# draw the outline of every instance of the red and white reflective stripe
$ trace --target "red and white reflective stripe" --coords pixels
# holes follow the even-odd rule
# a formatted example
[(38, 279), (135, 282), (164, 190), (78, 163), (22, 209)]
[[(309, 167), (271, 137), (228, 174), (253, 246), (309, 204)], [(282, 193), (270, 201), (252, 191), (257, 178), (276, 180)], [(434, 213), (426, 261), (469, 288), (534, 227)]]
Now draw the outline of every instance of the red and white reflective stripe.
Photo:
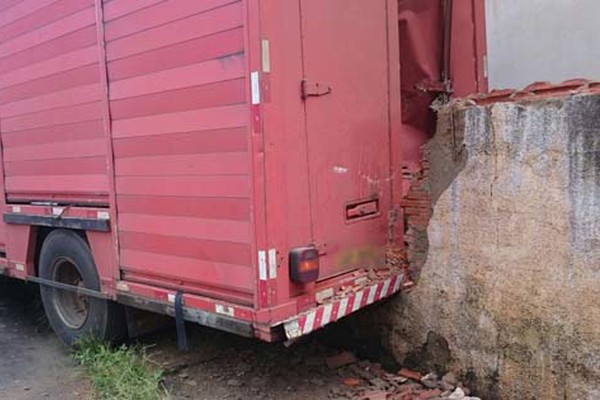
[(268, 307), (268, 286), (267, 281), (268, 277), (267, 262), (267, 255), (265, 251), (259, 249), (258, 254), (258, 265), (259, 273), (258, 275), (259, 279), (258, 283), (259, 297), (259, 305), (261, 308)]
[(324, 308), (323, 313), (321, 320), (321, 326), (324, 326), (330, 322), (331, 322), (331, 317), (333, 306), (333, 304), (326, 304)]
[(347, 314), (347, 311), (349, 300), (347, 297), (342, 299), (338, 306), (337, 318), (335, 319), (339, 319), (343, 317)]
[(316, 310), (309, 312), (306, 316), (304, 325), (303, 330), (303, 335), (307, 334), (312, 330), (315, 325), (315, 319), (317, 310)]
[(388, 297), (400, 290), (403, 279), (403, 273), (379, 282), (375, 283), (345, 297), (323, 305), (316, 307), (289, 320), (284, 323), (284, 328), (288, 339), (293, 339), (307, 334), (362, 308), (384, 298)]

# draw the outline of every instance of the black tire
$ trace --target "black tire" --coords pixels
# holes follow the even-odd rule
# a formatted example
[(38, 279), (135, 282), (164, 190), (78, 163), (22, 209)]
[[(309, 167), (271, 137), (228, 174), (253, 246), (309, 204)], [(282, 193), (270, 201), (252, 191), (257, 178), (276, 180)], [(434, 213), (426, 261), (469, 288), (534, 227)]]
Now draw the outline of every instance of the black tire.
[[(45, 311), (50, 324), (57, 336), (68, 345), (76, 345), (79, 340), (85, 337), (91, 337), (103, 341), (118, 342), (126, 338), (126, 325), (123, 307), (111, 301), (78, 294), (72, 291), (67, 291), (41, 284), (40, 288), (41, 296)], [(65, 230), (54, 230), (46, 238), (41, 249), (39, 261), (39, 274), (40, 278), (81, 286), (91, 289), (100, 290), (100, 279), (89, 247), (83, 238), (71, 231)]]

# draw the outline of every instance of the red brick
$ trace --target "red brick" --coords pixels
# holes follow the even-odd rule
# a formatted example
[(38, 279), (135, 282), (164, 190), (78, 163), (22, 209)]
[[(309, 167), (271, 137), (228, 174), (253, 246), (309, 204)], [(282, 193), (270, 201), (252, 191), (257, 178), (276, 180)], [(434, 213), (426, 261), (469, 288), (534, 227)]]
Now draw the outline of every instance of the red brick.
[(351, 387), (355, 387), (360, 385), (361, 383), (360, 379), (351, 377), (343, 379), (344, 386), (345, 385)]
[(326, 358), (326, 363), (329, 368), (335, 369), (357, 362), (357, 359), (355, 355), (347, 351), (345, 351), (330, 357)]
[(419, 372), (410, 370), (411, 369), (403, 368), (399, 371), (398, 370), (398, 375), (411, 379), (415, 381), (420, 381), (422, 376)]

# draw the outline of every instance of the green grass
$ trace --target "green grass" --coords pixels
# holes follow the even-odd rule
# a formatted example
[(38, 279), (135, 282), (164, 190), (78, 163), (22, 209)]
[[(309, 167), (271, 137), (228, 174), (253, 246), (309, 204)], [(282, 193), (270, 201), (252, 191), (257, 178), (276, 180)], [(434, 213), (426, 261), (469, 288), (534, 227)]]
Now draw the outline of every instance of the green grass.
[(154, 366), (147, 357), (144, 348), (123, 346), (115, 347), (90, 339), (80, 342), (74, 356), (76, 360), (86, 369), (90, 376), (94, 398), (101, 400), (162, 400), (168, 398), (168, 394), (162, 384), (162, 371)]

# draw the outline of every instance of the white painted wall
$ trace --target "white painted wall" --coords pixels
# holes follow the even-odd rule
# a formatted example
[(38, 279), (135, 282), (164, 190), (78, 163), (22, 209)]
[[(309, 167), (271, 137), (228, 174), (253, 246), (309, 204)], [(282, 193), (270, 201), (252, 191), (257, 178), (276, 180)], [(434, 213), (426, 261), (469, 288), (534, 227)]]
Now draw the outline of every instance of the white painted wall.
[(488, 61), (490, 88), (519, 88), (536, 81), (549, 81), (557, 83), (568, 79), (581, 77), (600, 80), (600, 0), (486, 0), (488, 44)]

